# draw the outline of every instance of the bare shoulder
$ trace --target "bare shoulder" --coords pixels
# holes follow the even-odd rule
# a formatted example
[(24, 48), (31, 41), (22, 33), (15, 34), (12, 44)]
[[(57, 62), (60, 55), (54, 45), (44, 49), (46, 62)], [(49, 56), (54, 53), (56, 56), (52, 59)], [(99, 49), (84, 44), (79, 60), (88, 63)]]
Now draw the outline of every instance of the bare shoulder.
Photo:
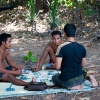
[(10, 54), (9, 50), (8, 48), (5, 52), (5, 58)]
[(6, 60), (6, 58), (9, 54), (9, 50), (6, 50), (2, 53), (0, 53), (0, 59), (2, 62), (5, 58)]
[(62, 40), (61, 43), (62, 44), (65, 42)]
[(7, 49), (5, 53), (8, 54), (10, 53), (9, 49)]
[(47, 46), (51, 46), (51, 48), (54, 44), (52, 41), (48, 43)]

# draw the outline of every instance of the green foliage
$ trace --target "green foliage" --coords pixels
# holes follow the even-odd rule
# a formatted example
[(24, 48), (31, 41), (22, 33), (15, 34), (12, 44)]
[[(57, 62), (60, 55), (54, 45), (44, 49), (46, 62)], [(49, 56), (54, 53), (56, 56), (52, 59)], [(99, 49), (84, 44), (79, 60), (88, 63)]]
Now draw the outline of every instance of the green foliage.
[[(66, 4), (69, 8), (74, 9), (76, 7), (75, 4), (75, 0), (66, 0)], [(78, 4), (79, 9), (82, 9), (84, 6), (85, 4), (86, 6), (85, 1), (86, 0), (77, 0), (79, 5)]]
[(25, 55), (23, 58), (24, 62), (25, 61), (37, 62), (37, 60), (33, 55), (31, 51), (29, 51), (26, 57)]
[(62, 0), (62, 2), (61, 2), (63, 5), (66, 4), (66, 0)]
[(28, 3), (30, 14), (30, 22), (33, 22), (35, 15), (35, 0), (29, 0)]
[(27, 61), (29, 59), (27, 58), (29, 57), (25, 56), (23, 57), (24, 61)]
[(28, 53), (28, 54), (29, 59), (32, 55), (32, 52), (30, 50)]
[(66, 2), (67, 6), (73, 9), (75, 6), (75, 2), (73, 0), (69, 0), (67, 1)]
[(86, 6), (86, 3), (83, 1), (85, 0), (80, 0), (79, 3), (78, 7), (80, 11), (82, 9)]
[(32, 56), (29, 58), (31, 62), (37, 62), (37, 59), (34, 57)]
[(51, 30), (57, 27), (57, 14), (58, 10), (57, 7), (59, 0), (54, 0), (48, 5), (49, 9), (49, 15), (48, 13), (49, 17), (49, 20), (47, 17), (47, 19), (50, 24), (50, 28)]
[(53, 22), (54, 24), (55, 22), (56, 16), (56, 12), (57, 8), (58, 0), (54, 0), (54, 3), (51, 10), (51, 14)]
[(51, 16), (52, 14), (53, 23), (55, 23), (56, 10), (57, 5), (58, 1), (59, 0), (55, 0), (54, 3), (54, 7), (53, 5)]
[(90, 6), (87, 6), (85, 12), (86, 17), (87, 16), (92, 15), (96, 14), (95, 13), (94, 9)]

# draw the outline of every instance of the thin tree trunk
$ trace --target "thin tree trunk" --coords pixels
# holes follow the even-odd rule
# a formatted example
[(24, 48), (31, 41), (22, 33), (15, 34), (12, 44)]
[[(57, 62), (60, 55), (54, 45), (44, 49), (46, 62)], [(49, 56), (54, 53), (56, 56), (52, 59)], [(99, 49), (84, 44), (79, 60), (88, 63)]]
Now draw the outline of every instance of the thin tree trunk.
[(0, 8), (2, 4), (2, 1), (0, 0)]
[(78, 26), (81, 26), (81, 22), (80, 15), (78, 8), (78, 0), (75, 0), (76, 7), (75, 12), (76, 10), (76, 15)]
[(41, 0), (36, 0), (35, 8), (35, 12), (38, 13), (41, 8), (42, 2)]
[(97, 19), (99, 22), (100, 18), (100, 6), (96, 5), (97, 15)]

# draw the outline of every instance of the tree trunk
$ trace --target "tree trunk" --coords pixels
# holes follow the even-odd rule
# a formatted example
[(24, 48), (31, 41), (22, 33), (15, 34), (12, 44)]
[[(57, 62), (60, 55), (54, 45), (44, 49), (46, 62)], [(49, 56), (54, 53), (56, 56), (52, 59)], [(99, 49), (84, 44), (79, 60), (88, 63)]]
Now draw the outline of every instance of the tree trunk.
[(78, 26), (81, 26), (81, 22), (80, 15), (78, 8), (78, 0), (75, 0), (76, 7), (75, 11), (76, 9), (76, 15)]
[(2, 1), (0, 0), (0, 8), (2, 4)]
[(35, 8), (35, 12), (38, 13), (42, 6), (42, 0), (36, 0)]
[(97, 20), (100, 21), (100, 7), (99, 4), (98, 6), (96, 2), (96, 6), (97, 16)]

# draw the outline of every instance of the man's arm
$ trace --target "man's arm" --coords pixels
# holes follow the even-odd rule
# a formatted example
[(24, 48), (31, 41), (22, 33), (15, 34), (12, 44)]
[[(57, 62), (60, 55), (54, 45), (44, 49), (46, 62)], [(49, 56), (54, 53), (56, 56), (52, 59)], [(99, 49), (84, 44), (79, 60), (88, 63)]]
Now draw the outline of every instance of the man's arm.
[(60, 57), (56, 57), (56, 62), (54, 68), (59, 69), (61, 68), (62, 58)]
[[(61, 68), (62, 58), (60, 57), (56, 57), (56, 62), (54, 67), (57, 69), (60, 69)], [(86, 63), (86, 58), (84, 58), (83, 57), (81, 66), (84, 67), (85, 67)]]
[(21, 70), (14, 71), (6, 70), (3, 62), (2, 63), (1, 55), (0, 57), (0, 73), (10, 74), (15, 75), (20, 75), (21, 74)]
[(47, 46), (46, 46), (42, 54), (42, 55), (37, 63), (37, 64), (33, 69), (33, 71), (37, 71), (42, 70), (42, 65), (47, 57), (48, 55), (47, 49), (46, 51)]
[(37, 64), (33, 69), (33, 71), (38, 71), (42, 69), (42, 65), (47, 57), (49, 53), (49, 51), (50, 43), (48, 43), (45, 48), (43, 52), (41, 57), (40, 58)]
[(25, 66), (19, 65), (18, 65), (11, 60), (10, 54), (11, 53), (7, 52), (6, 58), (5, 58), (8, 64), (14, 68), (19, 69), (21, 69)]
[(86, 63), (86, 58), (82, 58), (82, 61), (81, 66), (84, 67), (85, 67)]

